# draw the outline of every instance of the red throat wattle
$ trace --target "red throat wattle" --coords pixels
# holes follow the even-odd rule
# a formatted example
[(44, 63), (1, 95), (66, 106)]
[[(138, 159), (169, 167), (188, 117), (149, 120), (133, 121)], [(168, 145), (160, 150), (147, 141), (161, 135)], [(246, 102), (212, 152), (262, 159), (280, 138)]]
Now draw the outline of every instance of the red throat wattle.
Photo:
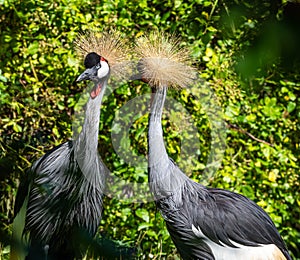
[(93, 99), (98, 96), (101, 90), (101, 86), (102, 88), (101, 84), (99, 84), (95, 86), (92, 90), (90, 94), (91, 98)]

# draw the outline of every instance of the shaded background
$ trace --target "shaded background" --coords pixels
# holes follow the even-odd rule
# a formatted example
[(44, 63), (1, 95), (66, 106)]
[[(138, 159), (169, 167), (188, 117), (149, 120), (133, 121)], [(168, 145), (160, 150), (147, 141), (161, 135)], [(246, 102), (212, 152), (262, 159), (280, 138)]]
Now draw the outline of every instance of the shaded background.
[[(209, 186), (228, 189), (245, 195), (260, 205), (270, 215), (287, 244), (291, 254), (296, 259), (300, 259), (299, 139), (300, 47), (300, 1), (231, 0), (165, 1), (102, 1), (72, 0), (49, 3), (45, 1), (13, 0), (8, 1), (2, 0), (0, 4), (0, 156), (0, 257), (8, 260), (9, 244), (16, 188), (32, 162), (48, 150), (72, 137), (71, 127), (74, 108), (85, 86), (73, 83), (83, 69), (82, 62), (73, 50), (73, 42), (78, 32), (94, 26), (100, 29), (104, 26), (113, 25), (133, 39), (154, 28), (177, 33), (182, 39), (182, 44), (190, 49), (195, 65), (214, 91), (219, 105), (223, 111), (227, 129), (226, 149), (221, 168), (209, 181)], [(179, 259), (175, 248), (153, 203), (131, 203), (113, 198), (106, 198), (104, 216), (99, 229), (99, 237), (106, 237), (127, 246), (136, 247), (138, 259)], [(101, 155), (107, 165), (115, 175), (133, 182), (147, 182), (147, 170), (125, 163), (113, 149), (111, 137), (111, 127), (116, 112), (131, 99), (150, 92), (148, 87), (137, 82), (120, 85), (104, 102), (101, 117), (100, 135)], [(189, 113), (199, 134), (199, 148), (192, 156), (196, 161), (188, 174), (195, 180), (201, 182), (201, 177), (211, 149), (211, 126), (200, 101), (183, 89), (178, 92), (170, 91), (169, 95), (184, 106)], [(169, 155), (178, 163), (185, 164), (179, 154), (182, 144), (195, 137), (189, 135), (189, 131), (182, 133), (179, 125), (173, 119), (178, 115), (165, 113), (163, 127)], [(121, 139), (122, 145), (136, 155), (147, 156), (147, 124), (148, 118), (147, 114), (132, 124), (129, 130), (130, 139)]]

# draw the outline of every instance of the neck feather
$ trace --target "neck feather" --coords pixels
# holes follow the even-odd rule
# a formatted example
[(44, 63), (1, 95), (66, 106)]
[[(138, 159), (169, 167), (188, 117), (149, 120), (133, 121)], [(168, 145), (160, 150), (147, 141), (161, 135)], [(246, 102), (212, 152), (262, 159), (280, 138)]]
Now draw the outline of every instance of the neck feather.
[(106, 79), (102, 84), (102, 89), (98, 96), (94, 98), (89, 97), (89, 99), (86, 105), (85, 117), (81, 132), (78, 137), (75, 141), (75, 150), (77, 157), (86, 162), (94, 160), (98, 153), (97, 149), (98, 147), (98, 135), (99, 129), (100, 113), (100, 109), (103, 97), (107, 83)]
[(148, 142), (148, 148), (149, 154), (148, 165), (150, 169), (155, 168), (159, 165), (164, 164), (162, 165), (167, 165), (168, 160), (168, 156), (165, 147), (163, 137), (162, 125), (161, 123), (162, 113), (166, 96), (167, 90), (167, 86), (162, 88), (158, 88), (152, 95), (152, 99), (151, 110), (149, 119)]
[(184, 185), (188, 178), (169, 158), (164, 144), (162, 126), (161, 122), (162, 114), (163, 109), (167, 91), (167, 87), (159, 88), (153, 96), (150, 115), (149, 119), (148, 142), (148, 164), (149, 182), (150, 188), (154, 195), (156, 200), (167, 197), (171, 195), (175, 196), (176, 203), (179, 205), (182, 200), (181, 196)]

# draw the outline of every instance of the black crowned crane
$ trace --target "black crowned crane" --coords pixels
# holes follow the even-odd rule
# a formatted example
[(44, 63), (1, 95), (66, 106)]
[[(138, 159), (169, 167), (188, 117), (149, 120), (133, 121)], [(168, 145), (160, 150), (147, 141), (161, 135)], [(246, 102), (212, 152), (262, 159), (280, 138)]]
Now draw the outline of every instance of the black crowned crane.
[(90, 96), (86, 104), (85, 117), (81, 132), (75, 140), (68, 141), (52, 149), (34, 163), (27, 175), (27, 180), (20, 184), (15, 204), (15, 222), (25, 226), (22, 231), (17, 223), (14, 227), (14, 233), (13, 240), (11, 259), (22, 259), (22, 249), (18, 243), (23, 239), (28, 240), (28, 252), (27, 259), (66, 259), (81, 258), (85, 251), (86, 247), (81, 245), (80, 238), (87, 237), (93, 238), (101, 221), (102, 205), (107, 169), (98, 154), (98, 137), (100, 114), (100, 107), (110, 74), (110, 70), (125, 58), (122, 41), (119, 34), (113, 30), (99, 36), (94, 32), (83, 34), (76, 40), (75, 45), (79, 52), (85, 56), (84, 64), (87, 69), (77, 78), (77, 82), (89, 79), (94, 84), (90, 92)]
[(153, 90), (148, 133), (148, 164), (150, 189), (153, 193), (157, 205), (166, 223), (167, 228), (178, 251), (183, 259), (203, 259), (207, 260), (218, 259), (230, 260), (265, 259), (291, 259), (284, 243), (274, 224), (266, 212), (245, 196), (222, 189), (208, 188), (189, 179), (168, 156), (164, 145), (161, 119), (168, 86), (174, 86), (185, 87), (192, 82), (193, 69), (186, 65), (186, 51), (178, 47), (178, 42), (171, 36), (166, 36), (156, 32), (147, 37), (142, 37), (137, 41), (136, 50), (140, 58), (138, 68), (144, 82), (148, 82)]

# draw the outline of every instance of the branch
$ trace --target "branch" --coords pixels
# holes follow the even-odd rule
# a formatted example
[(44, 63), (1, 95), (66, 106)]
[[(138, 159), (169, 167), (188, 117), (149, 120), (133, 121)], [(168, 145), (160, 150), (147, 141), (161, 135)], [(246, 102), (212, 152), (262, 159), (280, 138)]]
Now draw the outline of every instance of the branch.
[(263, 143), (272, 147), (274, 147), (274, 145), (264, 140), (258, 138), (253, 135), (247, 131), (243, 129), (238, 126), (227, 122), (227, 127), (231, 129), (235, 130), (241, 133), (245, 134), (251, 138), (252, 139), (258, 142)]

